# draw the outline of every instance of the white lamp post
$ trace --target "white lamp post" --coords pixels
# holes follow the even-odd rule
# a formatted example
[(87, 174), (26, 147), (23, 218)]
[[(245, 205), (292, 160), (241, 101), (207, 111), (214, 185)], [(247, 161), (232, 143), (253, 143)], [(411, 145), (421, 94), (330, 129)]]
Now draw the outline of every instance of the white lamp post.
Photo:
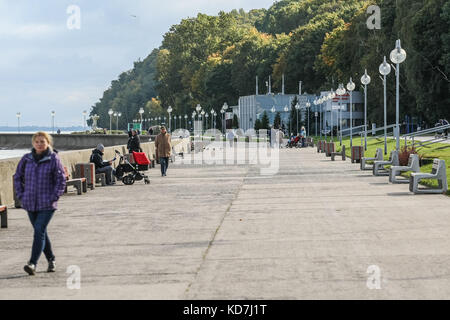
[(297, 103), (295, 106), (295, 107), (297, 114), (297, 135), (299, 131), (298, 126), (299, 128), (298, 123), (298, 110), (300, 109), (300, 105)]
[(114, 112), (113, 116), (116, 117), (116, 132), (118, 129), (117, 130), (118, 127), (118, 113), (116, 112)]
[(187, 130), (188, 129), (187, 124), (188, 115), (186, 114), (184, 115), (185, 123), (185, 129)]
[(370, 84), (371, 80), (371, 78), (367, 73), (367, 69), (365, 69), (365, 73), (361, 78), (361, 82), (364, 86), (364, 118), (365, 134), (364, 132), (365, 138), (365, 143), (364, 141), (365, 147), (365, 151), (367, 151), (367, 85)]
[(309, 117), (309, 111), (311, 106), (310, 102), (307, 102), (306, 105), (308, 118), (307, 125), (307, 135), (309, 138), (310, 132)]
[(52, 121), (52, 133), (54, 133), (55, 121), (55, 113), (56, 115), (55, 111), (51, 111)]
[(350, 148), (352, 148), (352, 130), (353, 126), (352, 121), (353, 121), (352, 116), (352, 108), (353, 110), (352, 101), (352, 93), (355, 88), (355, 84), (353, 82), (351, 77), (350, 80), (348, 84), (347, 85), (347, 90), (349, 91), (350, 97)]
[(395, 49), (391, 51), (390, 56), (391, 61), (396, 64), (396, 120), (396, 150), (399, 151), (399, 145), (400, 141), (399, 132), (400, 131), (399, 126), (399, 92), (400, 70), (400, 64), (405, 61), (406, 57), (406, 53), (404, 49), (401, 48), (401, 43), (400, 39), (396, 41), (396, 45)]
[(213, 128), (214, 113), (215, 112), (214, 109), (211, 109), (210, 114), (211, 112), (211, 128)]
[(198, 120), (200, 117), (200, 115), (202, 108), (200, 104), (197, 104), (196, 109), (198, 116)]
[(386, 129), (387, 123), (387, 108), (386, 87), (386, 76), (390, 74), (391, 70), (391, 66), (387, 63), (386, 58), (385, 56), (383, 62), (379, 67), (379, 71), (383, 76), (384, 96), (384, 153), (386, 156), (387, 152), (387, 127)]
[(108, 113), (110, 117), (110, 134), (112, 130), (112, 117), (113, 113), (114, 113), (112, 109), (109, 109)]
[(21, 114), (22, 113), (18, 112), (17, 111), (16, 116), (18, 120), (18, 133), (20, 133), (20, 122)]
[(220, 111), (220, 112), (222, 115), (222, 132), (224, 132), (224, 125), (225, 127), (224, 118), (225, 110), (222, 108)]
[(339, 96), (339, 106), (340, 130), (340, 146), (342, 146), (342, 96), (346, 93), (346, 89), (344, 88), (343, 84), (340, 84), (338, 89), (336, 92)]
[(85, 109), (82, 113), (83, 117), (83, 127), (85, 131), (86, 129), (86, 120), (87, 112)]
[(201, 114), (202, 128), (202, 132), (203, 130), (204, 124), (205, 112), (203, 109), (200, 113)]
[(207, 129), (208, 123), (209, 113), (205, 112), (205, 119), (206, 117), (205, 122), (205, 131)]
[[(284, 112), (288, 113), (289, 109), (287, 105), (284, 107)], [(290, 132), (288, 132), (289, 138), (290, 136)], [(290, 131), (290, 127), (288, 130)]]
[(223, 112), (224, 110), (223, 117), (223, 127), (224, 135), (226, 130), (226, 126), (225, 113), (227, 112), (228, 108), (228, 105), (225, 101), (222, 108)]
[(141, 121), (141, 131), (142, 129), (143, 121), (143, 117), (144, 109), (141, 107), (138, 112), (139, 112), (141, 120), (140, 123)]
[(171, 133), (171, 113), (173, 110), (171, 106), (169, 106), (167, 110), (167, 111), (169, 114), (169, 133)]

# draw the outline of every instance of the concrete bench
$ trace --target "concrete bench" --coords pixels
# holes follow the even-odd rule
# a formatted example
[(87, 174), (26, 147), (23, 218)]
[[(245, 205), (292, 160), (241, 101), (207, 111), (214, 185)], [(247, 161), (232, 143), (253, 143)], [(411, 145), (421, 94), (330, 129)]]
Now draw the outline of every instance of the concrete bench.
[[(438, 159), (434, 159), (431, 173), (412, 173), (410, 177), (409, 184), (409, 190), (415, 194), (436, 193), (445, 193), (448, 189), (448, 185), (447, 181), (445, 161)], [(422, 179), (433, 179), (438, 181), (438, 188), (425, 188), (427, 189), (421, 188), (419, 189), (418, 185)]]
[(394, 183), (409, 183), (409, 179), (398, 179), (397, 176), (399, 176), (402, 172), (406, 172), (410, 171), (415, 172), (420, 172), (420, 168), (419, 157), (417, 154), (410, 154), (409, 157), (407, 166), (392, 166), (389, 171), (389, 182)]
[(68, 171), (67, 167), (64, 167), (66, 179), (66, 184), (65, 193), (67, 193), (67, 187), (69, 186), (73, 186), (75, 187), (77, 191), (77, 195), (81, 195), (83, 191), (84, 192), (87, 192), (87, 180), (86, 178), (70, 179), (70, 175)]
[(331, 157), (331, 154), (335, 152), (335, 143), (333, 142), (329, 142), (331, 143), (326, 143), (325, 151), (326, 155), (326, 157)]
[(6, 228), (8, 227), (7, 220), (7, 207), (3, 205), (0, 205), (0, 222), (1, 228)]
[(314, 147), (314, 142), (312, 138), (306, 138), (306, 146), (313, 147)]
[(385, 168), (386, 165), (396, 166), (399, 166), (399, 160), (398, 151), (394, 150), (390, 152), (389, 160), (387, 161), (374, 161), (373, 168), (372, 166), (373, 174), (374, 176), (378, 176), (389, 175), (389, 170), (388, 172)]
[(76, 164), (75, 165), (75, 174), (74, 178), (86, 178), (87, 182), (86, 181), (88, 188), (89, 186), (92, 191), (95, 187), (95, 182), (96, 184), (95, 177), (95, 167), (94, 163), (78, 163)]
[(369, 170), (373, 168), (371, 167), (367, 167), (367, 161), (382, 161), (383, 159), (383, 152), (381, 148), (377, 148), (376, 152), (375, 157), (365, 157), (361, 158), (360, 165), (360, 169), (363, 170)]
[(331, 153), (331, 160), (334, 161), (335, 161), (335, 156), (340, 156), (342, 157), (342, 161), (345, 161), (346, 159), (345, 149), (345, 145), (343, 145), (342, 148), (341, 152), (335, 152)]

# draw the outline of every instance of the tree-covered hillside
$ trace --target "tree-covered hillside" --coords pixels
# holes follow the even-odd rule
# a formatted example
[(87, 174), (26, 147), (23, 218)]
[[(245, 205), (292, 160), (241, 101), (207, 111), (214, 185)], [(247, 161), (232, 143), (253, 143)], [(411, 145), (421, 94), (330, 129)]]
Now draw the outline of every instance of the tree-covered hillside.
[[(133, 69), (120, 75), (92, 109), (91, 114), (100, 114), (99, 126), (109, 126), (107, 111), (111, 108), (122, 112), (120, 127), (125, 129), (125, 124), (138, 116), (139, 107), (144, 107), (146, 117), (162, 116), (170, 104), (174, 110), (174, 114), (191, 114), (198, 102), (207, 109), (213, 108), (218, 112), (224, 102), (235, 106), (239, 96), (255, 94), (255, 76), (259, 77), (259, 92), (266, 92), (265, 82), (270, 74), (273, 79), (273, 91), (281, 91), (281, 75), (286, 74), (286, 92), (297, 92), (298, 81), (303, 81), (303, 87), (309, 94), (336, 87), (340, 83), (347, 83), (351, 76), (358, 85), (365, 68), (373, 79), (369, 87), (369, 121), (381, 122), (382, 116), (382, 84), (378, 76), (378, 66), (394, 47), (396, 38), (402, 39), (402, 46), (407, 52), (407, 59), (401, 66), (401, 113), (420, 117), (431, 124), (439, 117), (450, 117), (450, 0), (338, 0), (286, 0), (277, 2), (268, 9), (256, 9), (249, 12), (234, 10), (229, 13), (221, 12), (216, 16), (201, 14), (194, 18), (184, 19), (167, 32), (160, 47), (156, 49), (144, 60), (136, 62)], [(376, 3), (381, 9), (381, 30), (368, 30), (366, 23), (368, 18), (367, 7)], [(395, 109), (395, 76), (393, 71), (388, 77), (388, 90), (389, 116), (392, 122)]]

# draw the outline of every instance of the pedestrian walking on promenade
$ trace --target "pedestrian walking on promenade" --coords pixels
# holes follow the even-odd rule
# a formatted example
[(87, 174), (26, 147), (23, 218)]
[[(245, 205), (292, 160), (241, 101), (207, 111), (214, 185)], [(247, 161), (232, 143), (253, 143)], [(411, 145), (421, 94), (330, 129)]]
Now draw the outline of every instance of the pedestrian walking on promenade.
[(306, 131), (304, 125), (303, 127), (302, 125), (300, 134), (301, 140), (301, 147), (306, 147)]
[(156, 137), (155, 142), (156, 158), (158, 159), (161, 166), (161, 176), (166, 176), (166, 174), (168, 166), (169, 158), (171, 155), (172, 146), (171, 143), (171, 137), (169, 133), (167, 133), (165, 126), (161, 126), (160, 130), (160, 134)]
[(32, 138), (32, 152), (24, 155), (18, 164), (14, 178), (14, 185), (17, 197), (21, 202), (22, 208), (26, 210), (29, 218), (34, 230), (34, 234), (31, 257), (23, 269), (30, 275), (34, 275), (36, 271), (36, 267), (41, 254), (43, 251), (48, 262), (47, 272), (54, 272), (56, 267), (55, 262), (55, 257), (53, 253), (51, 243), (47, 233), (47, 227), (57, 207), (57, 202), (59, 198), (64, 192), (66, 184), (66, 180), (64, 168), (59, 157), (52, 147), (52, 139), (50, 135), (44, 132), (36, 132)]

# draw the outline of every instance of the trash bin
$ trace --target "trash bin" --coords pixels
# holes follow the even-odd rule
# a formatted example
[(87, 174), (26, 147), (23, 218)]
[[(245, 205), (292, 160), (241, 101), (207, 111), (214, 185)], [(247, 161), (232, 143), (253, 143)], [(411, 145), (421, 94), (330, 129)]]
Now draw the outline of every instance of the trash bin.
[(352, 163), (357, 162), (355, 163), (360, 163), (361, 160), (364, 156), (364, 150), (363, 146), (352, 146), (351, 153), (351, 161)]

